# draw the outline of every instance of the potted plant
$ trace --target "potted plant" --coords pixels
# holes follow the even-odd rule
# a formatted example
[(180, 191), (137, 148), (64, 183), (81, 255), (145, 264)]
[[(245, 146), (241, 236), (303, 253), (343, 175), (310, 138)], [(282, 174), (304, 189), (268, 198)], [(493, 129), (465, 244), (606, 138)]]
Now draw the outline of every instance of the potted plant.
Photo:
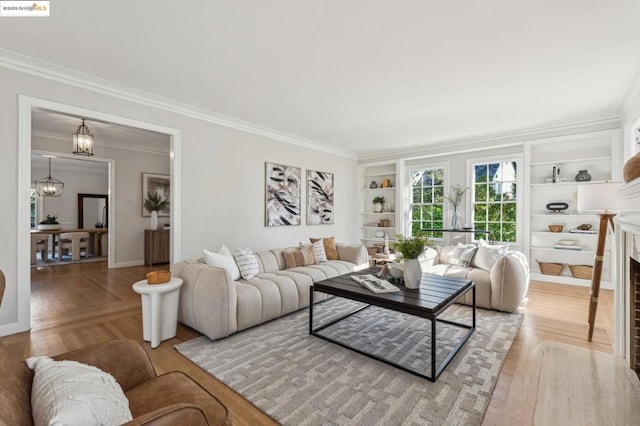
[(151, 224), (150, 226), (152, 230), (156, 230), (158, 227), (158, 211), (163, 210), (169, 206), (169, 202), (167, 198), (163, 199), (156, 191), (155, 196), (148, 192), (148, 198), (144, 200), (144, 209), (151, 211)]
[(393, 246), (394, 250), (399, 253), (404, 260), (404, 269), (403, 276), (406, 288), (418, 289), (420, 285), (422, 274), (422, 268), (418, 258), (425, 250), (428, 247), (433, 247), (436, 245), (430, 241), (424, 233), (419, 233), (414, 236), (405, 237), (400, 234), (396, 234), (396, 240)]
[(36, 228), (39, 230), (57, 230), (61, 229), (61, 226), (57, 219), (57, 218), (58, 217), (47, 214), (44, 220), (40, 221)]
[(377, 196), (373, 198), (373, 206), (374, 212), (378, 213), (382, 212), (385, 199), (383, 196)]

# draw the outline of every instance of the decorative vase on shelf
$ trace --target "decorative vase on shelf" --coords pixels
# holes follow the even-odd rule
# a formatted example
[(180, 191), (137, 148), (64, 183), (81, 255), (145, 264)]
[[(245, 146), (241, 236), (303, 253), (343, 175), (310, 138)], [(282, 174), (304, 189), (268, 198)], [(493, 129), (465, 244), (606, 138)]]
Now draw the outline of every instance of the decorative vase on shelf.
[(383, 208), (383, 204), (381, 203), (374, 203), (373, 205), (373, 209), (375, 213), (379, 213), (382, 212)]
[(452, 208), (450, 215), (449, 225), (449, 229), (456, 230), (462, 229), (462, 219), (459, 211), (457, 206), (453, 205)]
[(374, 189), (378, 188), (378, 186), (376, 182), (374, 181), (372, 181), (369, 186), (370, 189)]
[(575, 177), (575, 181), (578, 182), (586, 182), (591, 180), (591, 176), (588, 172), (587, 170), (580, 170), (578, 174)]
[(154, 210), (152, 212), (151, 210), (150, 229), (153, 230), (157, 230), (158, 228), (158, 212)]
[(625, 164), (623, 170), (623, 178), (626, 183), (630, 182), (634, 180), (640, 176), (640, 151), (635, 156), (631, 157)]
[(419, 259), (405, 259), (404, 263), (404, 267), (403, 276), (405, 287), (412, 289), (419, 289), (421, 281), (422, 275), (422, 269)]

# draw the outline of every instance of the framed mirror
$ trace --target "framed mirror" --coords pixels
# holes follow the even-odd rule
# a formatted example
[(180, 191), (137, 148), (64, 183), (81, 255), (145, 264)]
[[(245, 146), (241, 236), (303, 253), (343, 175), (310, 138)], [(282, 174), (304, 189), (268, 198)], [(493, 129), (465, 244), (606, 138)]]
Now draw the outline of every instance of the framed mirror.
[(108, 228), (108, 196), (101, 194), (94, 194), (78, 193), (78, 226), (80, 229), (87, 228)]

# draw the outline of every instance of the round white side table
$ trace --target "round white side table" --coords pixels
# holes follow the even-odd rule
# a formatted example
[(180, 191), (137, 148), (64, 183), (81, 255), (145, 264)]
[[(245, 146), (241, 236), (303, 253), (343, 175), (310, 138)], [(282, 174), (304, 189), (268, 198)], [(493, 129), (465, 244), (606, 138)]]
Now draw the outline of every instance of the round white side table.
[(172, 277), (168, 283), (149, 285), (146, 279), (136, 282), (133, 286), (133, 290), (137, 293), (141, 294), (142, 302), (143, 330), (143, 340), (151, 342), (151, 348), (157, 348), (163, 340), (167, 340), (176, 336), (178, 307), (179, 301), (179, 290), (183, 283), (181, 278)]

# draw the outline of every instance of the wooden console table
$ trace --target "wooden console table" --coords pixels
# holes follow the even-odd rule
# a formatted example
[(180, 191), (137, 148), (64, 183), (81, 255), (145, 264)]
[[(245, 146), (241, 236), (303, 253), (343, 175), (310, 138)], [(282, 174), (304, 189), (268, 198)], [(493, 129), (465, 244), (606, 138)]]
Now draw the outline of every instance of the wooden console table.
[(170, 230), (153, 230), (147, 229), (145, 232), (145, 265), (151, 266), (155, 263), (170, 263)]

